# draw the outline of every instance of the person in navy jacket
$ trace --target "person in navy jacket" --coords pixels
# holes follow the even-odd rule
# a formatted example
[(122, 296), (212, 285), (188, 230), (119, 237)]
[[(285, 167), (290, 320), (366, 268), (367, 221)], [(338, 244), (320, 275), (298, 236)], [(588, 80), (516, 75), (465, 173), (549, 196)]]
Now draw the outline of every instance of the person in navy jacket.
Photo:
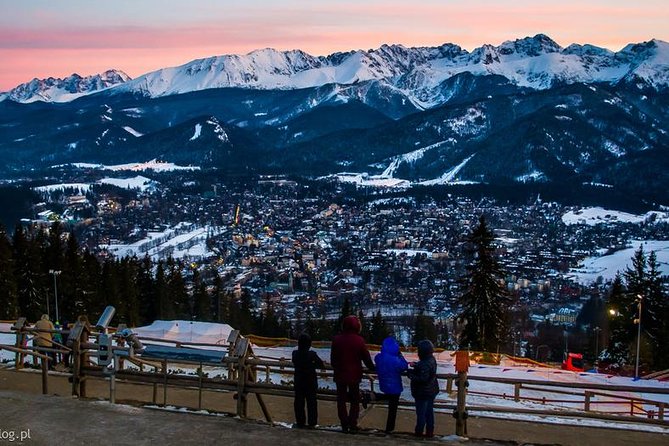
[[(295, 369), (294, 382), (294, 408), (296, 423), (296, 427), (301, 428), (305, 427), (308, 420), (308, 426), (314, 428), (317, 424), (318, 417), (317, 404), (317, 394), (318, 386), (316, 369), (324, 369), (324, 364), (316, 352), (310, 350), (312, 342), (311, 337), (306, 333), (302, 333), (298, 339), (298, 349), (292, 352), (292, 361)], [(305, 401), (307, 408), (307, 416), (305, 416)]]
[(415, 400), (415, 404), (417, 419), (415, 430), (416, 435), (422, 437), (434, 437), (434, 400), (439, 392), (439, 388), (436, 374), (437, 372), (437, 366), (436, 361), (433, 355), (434, 349), (433, 344), (428, 340), (422, 340), (417, 345), (419, 361), (414, 364), (412, 369), (408, 370), (408, 375), (411, 381), (411, 393)]
[(381, 351), (375, 358), (376, 369), (379, 381), (379, 386), (383, 395), (377, 396), (377, 399), (384, 399), (388, 401), (388, 413), (385, 432), (390, 434), (395, 428), (395, 424), (398, 405), (403, 388), (402, 381), (402, 373), (407, 370), (408, 366), (407, 362), (401, 353), (398, 342), (392, 337), (387, 337), (382, 344)]

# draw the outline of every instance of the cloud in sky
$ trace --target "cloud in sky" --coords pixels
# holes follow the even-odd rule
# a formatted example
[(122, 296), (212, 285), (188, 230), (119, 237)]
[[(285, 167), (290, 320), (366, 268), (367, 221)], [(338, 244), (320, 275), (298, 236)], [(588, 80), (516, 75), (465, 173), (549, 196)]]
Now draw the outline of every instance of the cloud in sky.
[(175, 0), (116, 0), (113, 5), (85, 0), (58, 2), (43, 0), (19, 3), (12, 0), (0, 0), (3, 13), (0, 18), (0, 90), (7, 89), (34, 77), (65, 76), (75, 72), (86, 75), (112, 68), (122, 69), (133, 77), (157, 68), (182, 64), (196, 58), (229, 53), (245, 53), (257, 48), (302, 49), (315, 55), (352, 49), (377, 47), (384, 43), (400, 43), (408, 46), (435, 45), (448, 42), (456, 43), (470, 50), (484, 43), (498, 44), (505, 40), (541, 33), (547, 34), (564, 46), (574, 42), (595, 44), (617, 50), (626, 44), (657, 38), (669, 41), (669, 8), (664, 0), (596, 0), (585, 2), (566, 0), (559, 2), (540, 0), (424, 0), (420, 2), (367, 0), (363, 2), (348, 0), (225, 0), (193, 0), (186, 2)]

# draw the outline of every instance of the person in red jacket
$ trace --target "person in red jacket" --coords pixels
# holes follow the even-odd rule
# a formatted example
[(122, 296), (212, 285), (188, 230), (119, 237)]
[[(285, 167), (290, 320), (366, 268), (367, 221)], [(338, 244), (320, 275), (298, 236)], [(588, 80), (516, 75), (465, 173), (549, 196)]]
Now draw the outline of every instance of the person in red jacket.
[[(357, 424), (359, 415), (360, 395), (360, 384), (363, 373), (362, 362), (370, 370), (374, 371), (374, 365), (372, 361), (364, 339), (360, 334), (361, 328), (360, 322), (356, 316), (346, 316), (342, 323), (342, 333), (334, 337), (331, 348), (331, 364), (334, 370), (334, 379), (337, 391), (337, 404), (338, 414), (343, 432), (355, 432), (358, 428)], [(350, 410), (347, 410), (347, 402), (350, 403)]]

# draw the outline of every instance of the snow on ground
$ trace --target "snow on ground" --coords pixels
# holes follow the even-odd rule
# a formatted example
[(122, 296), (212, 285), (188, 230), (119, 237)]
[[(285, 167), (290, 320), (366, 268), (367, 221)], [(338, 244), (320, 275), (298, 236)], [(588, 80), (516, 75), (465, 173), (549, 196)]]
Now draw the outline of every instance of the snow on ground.
[(65, 183), (63, 184), (55, 184), (36, 187), (32, 190), (39, 192), (43, 192), (48, 193), (59, 190), (72, 189), (78, 190), (82, 194), (86, 193), (91, 189), (91, 184), (81, 183)]
[(402, 163), (413, 163), (416, 161), (421, 159), (428, 151), (439, 147), (444, 144), (449, 143), (453, 144), (457, 141), (451, 137), (447, 140), (441, 141), (431, 145), (418, 149), (414, 151), (393, 157), (390, 164), (381, 175), (383, 177), (392, 177)]
[[(466, 158), (462, 162), (451, 169), (438, 178), (422, 182), (419, 184), (426, 185), (436, 185), (453, 183), (459, 173), (472, 158), (475, 154)], [(460, 184), (472, 184), (469, 182), (460, 182)]]
[(123, 129), (127, 131), (129, 133), (136, 137), (140, 137), (144, 134), (137, 131), (131, 127), (127, 126), (123, 126)]
[(141, 176), (138, 176), (130, 178), (104, 178), (99, 180), (98, 183), (105, 184), (109, 184), (125, 189), (138, 189), (143, 192), (151, 189), (155, 189), (155, 182), (148, 178)]
[(429, 258), (431, 258), (433, 254), (432, 252), (423, 250), (405, 249), (387, 249), (384, 251), (388, 254), (394, 254), (398, 256), (404, 254), (409, 257), (414, 257), (419, 254), (425, 254)]
[(354, 183), (361, 186), (376, 187), (403, 188), (408, 188), (411, 184), (408, 180), (391, 178), (380, 176), (369, 175), (365, 173), (339, 173), (325, 177), (321, 177), (321, 179), (328, 178), (333, 178), (341, 182), (348, 183)]
[(198, 123), (198, 124), (195, 125), (194, 132), (193, 136), (190, 138), (190, 142), (191, 141), (195, 140), (200, 137), (202, 128), (202, 125)]
[[(135, 171), (152, 170), (156, 172), (163, 172), (183, 170), (200, 170), (200, 167), (194, 166), (180, 166), (173, 163), (158, 161), (157, 158), (146, 162), (121, 164), (117, 165), (109, 165), (85, 163), (72, 163), (71, 166), (86, 169), (95, 169), (117, 171)], [(60, 167), (61, 165), (51, 167)]]
[[(474, 364), (470, 366), (469, 394), (466, 401), (469, 406), (550, 410), (582, 410), (584, 395), (553, 394), (548, 387), (538, 390), (523, 388), (520, 397), (547, 398), (545, 403), (522, 400), (515, 403), (513, 385), (493, 382), (479, 381), (474, 377), (509, 378), (536, 381), (536, 387), (541, 387), (543, 383), (577, 383), (586, 387), (591, 384), (630, 385), (647, 388), (650, 392), (653, 388), (669, 389), (669, 383), (652, 380), (634, 381), (630, 378), (594, 373), (578, 373), (549, 368), (533, 368), (508, 357), (503, 357), (502, 364), (498, 366)], [(142, 338), (153, 338), (165, 340), (164, 345), (172, 345), (176, 342), (209, 343), (212, 349), (225, 346), (233, 327), (223, 324), (179, 320), (171, 321), (158, 320), (150, 325), (132, 329)], [(582, 418), (563, 418), (551, 416), (476, 411), (471, 414), (500, 418), (510, 418), (558, 424), (572, 424), (669, 433), (669, 427), (612, 422)], [(261, 347), (253, 345), (254, 354), (260, 357), (289, 360), (294, 347)], [(453, 352), (446, 351), (435, 354), (438, 365), (438, 373), (451, 374), (455, 373)], [(655, 401), (669, 403), (669, 395), (659, 395), (645, 392), (639, 393), (606, 391), (630, 398), (644, 398)], [(621, 411), (629, 409), (629, 405), (613, 405), (600, 402), (602, 398), (596, 395), (592, 400), (591, 407), (593, 411)], [(197, 374), (195, 365), (173, 363), (169, 369), (174, 373)], [(446, 404), (455, 404), (456, 392), (450, 395), (445, 392), (446, 383), (440, 380), (440, 388), (445, 390), (437, 396), (437, 401)], [(292, 382), (292, 375), (272, 372), (269, 376), (271, 383)], [(204, 366), (203, 371), (210, 377), (226, 375), (224, 367)], [(403, 380), (404, 390), (401, 398), (406, 401), (413, 401), (408, 380), (405, 376)], [(313, 348), (315, 352), (326, 362), (330, 362), (330, 348)], [(0, 333), (0, 343), (14, 345), (15, 335)], [(334, 383), (329, 379), (320, 379), (319, 386), (334, 389)], [(409, 363), (418, 360), (416, 353), (407, 352), (403, 354)], [(14, 354), (7, 352), (0, 352), (2, 360), (13, 360)], [(0, 332), (10, 332), (10, 323), (1, 323)], [(264, 381), (268, 376), (260, 370), (258, 377)], [(369, 388), (369, 382), (363, 380), (362, 388)], [(551, 402), (550, 399), (574, 401), (570, 402)], [(643, 409), (657, 409), (652, 405), (644, 405)], [(636, 410), (640, 413), (641, 406), (636, 404)], [(164, 342), (145, 341), (144, 344)], [(126, 361), (127, 368), (133, 366)]]
[(613, 210), (609, 210), (599, 207), (592, 207), (568, 212), (562, 216), (563, 223), (567, 225), (583, 224), (593, 226), (600, 224), (617, 223), (632, 223), (637, 224), (647, 222), (657, 223), (664, 222), (669, 222), (669, 214), (665, 212), (652, 211), (642, 215), (637, 215)]
[[(11, 334), (11, 324), (7, 323), (0, 323), (0, 344), (15, 345), (16, 341), (16, 336), (13, 334)], [(4, 350), (0, 350), (0, 363), (8, 361), (14, 361), (15, 357), (15, 353)]]
[(148, 232), (145, 238), (130, 244), (116, 244), (100, 245), (101, 248), (106, 249), (117, 257), (124, 257), (149, 255), (155, 261), (170, 255), (175, 258), (187, 258), (200, 259), (216, 255), (206, 246), (206, 241), (209, 234), (216, 235), (221, 233), (221, 228), (211, 226), (197, 227), (193, 223), (182, 222), (161, 232)]
[(570, 270), (566, 277), (574, 280), (580, 283), (586, 284), (594, 282), (601, 276), (604, 281), (612, 280), (618, 271), (622, 271), (631, 266), (633, 254), (642, 245), (646, 255), (652, 251), (656, 253), (660, 271), (665, 275), (669, 275), (669, 241), (660, 241), (652, 240), (640, 241), (636, 240), (631, 242), (631, 246), (625, 249), (617, 251), (612, 254), (586, 258), (575, 268)]
[(156, 320), (151, 325), (135, 328), (132, 330), (141, 337), (159, 338), (169, 340), (184, 342), (189, 342), (206, 343), (220, 345), (227, 345), (227, 340), (233, 328), (226, 324), (176, 320), (170, 321)]

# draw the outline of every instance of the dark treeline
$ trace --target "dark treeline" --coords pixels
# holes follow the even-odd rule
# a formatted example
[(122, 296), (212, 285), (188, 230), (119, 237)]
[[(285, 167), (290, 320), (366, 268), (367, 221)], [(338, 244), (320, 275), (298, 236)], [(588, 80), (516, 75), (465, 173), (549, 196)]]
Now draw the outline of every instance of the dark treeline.
[(157, 319), (180, 319), (206, 321), (223, 321), (250, 333), (258, 327), (271, 327), (271, 331), (289, 332), (280, 322), (279, 317), (267, 317), (274, 315), (272, 306), (258, 315), (248, 293), (235, 294), (223, 288), (217, 274), (212, 271), (200, 272), (175, 259), (155, 262), (148, 257), (140, 258), (100, 259), (87, 250), (82, 250), (73, 234), (64, 232), (60, 223), (55, 223), (47, 230), (42, 228), (32, 231), (17, 225), (11, 238), (4, 228), (0, 228), (0, 319), (14, 319), (19, 316), (26, 316), (30, 322), (39, 319), (40, 315), (48, 312), (55, 322), (57, 303), (60, 323), (72, 322), (80, 315), (86, 315), (93, 321), (107, 305), (113, 305), (117, 310), (115, 321), (133, 326), (148, 324)]
[[(243, 333), (271, 337), (296, 337), (303, 331), (309, 332), (315, 340), (329, 340), (339, 329), (340, 322), (346, 315), (356, 314), (364, 321), (364, 315), (346, 304), (342, 307), (342, 316), (335, 322), (311, 315), (308, 311), (289, 321), (281, 308), (268, 297), (252, 296), (248, 289), (229, 289), (224, 286), (215, 268), (194, 269), (188, 264), (172, 258), (155, 262), (148, 257), (133, 257), (100, 259), (87, 250), (82, 250), (73, 234), (64, 232), (63, 227), (57, 222), (47, 229), (28, 230), (18, 224), (11, 236), (0, 225), (0, 319), (12, 320), (22, 315), (32, 322), (39, 319), (42, 314), (49, 313), (52, 320), (56, 321), (56, 304), (60, 324), (72, 322), (80, 315), (86, 315), (94, 322), (108, 304), (116, 308), (115, 322), (135, 326), (147, 325), (158, 319), (167, 320), (179, 319), (228, 323)], [(378, 311), (372, 319), (363, 323), (364, 334), (371, 343), (379, 343), (391, 332)]]

